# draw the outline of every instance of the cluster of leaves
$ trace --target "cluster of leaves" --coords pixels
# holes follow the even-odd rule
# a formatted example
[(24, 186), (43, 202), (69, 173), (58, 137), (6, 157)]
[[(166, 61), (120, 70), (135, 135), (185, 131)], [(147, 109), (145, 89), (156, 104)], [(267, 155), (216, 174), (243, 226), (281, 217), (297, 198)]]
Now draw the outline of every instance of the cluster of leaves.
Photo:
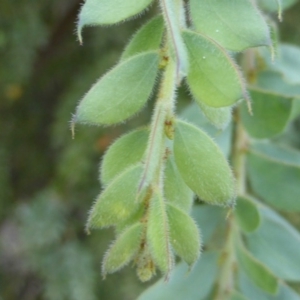
[[(257, 199), (262, 200), (280, 209), (291, 211), (300, 210), (297, 198), (299, 194), (299, 152), (278, 145), (270, 140), (284, 131), (292, 119), (299, 114), (299, 74), (293, 70), (298, 63), (299, 49), (293, 46), (279, 44), (275, 23), (270, 16), (263, 15), (251, 0), (224, 2), (191, 0), (186, 4), (182, 1), (160, 0), (162, 14), (151, 20), (136, 33), (124, 51), (118, 64), (98, 81), (83, 98), (72, 121), (100, 125), (109, 125), (123, 122), (141, 110), (153, 92), (158, 77), (160, 85), (151, 124), (123, 136), (113, 143), (104, 156), (100, 170), (100, 179), (105, 188), (98, 197), (90, 213), (87, 228), (115, 227), (117, 238), (105, 255), (102, 268), (104, 274), (114, 272), (133, 260), (139, 278), (143, 281), (150, 280), (158, 267), (167, 279), (174, 263), (174, 252), (192, 267), (199, 257), (201, 240), (198, 228), (190, 213), (194, 195), (204, 202), (233, 208), (237, 195), (237, 205), (227, 221), (223, 250), (214, 251), (215, 245), (209, 245), (210, 237), (225, 217), (218, 208), (204, 205), (193, 212), (203, 232), (202, 240), (207, 250), (193, 270), (188, 289), (186, 280), (182, 278), (183, 266), (179, 264), (168, 287), (158, 284), (142, 295), (141, 299), (180, 299), (180, 288), (184, 293), (183, 297), (191, 299), (272, 299), (300, 299), (282, 280), (299, 281), (299, 266), (294, 262), (299, 261), (299, 235), (284, 219)], [(140, 1), (137, 5), (129, 1), (101, 1), (87, 0), (81, 9), (78, 26), (79, 40), (83, 26), (113, 24), (129, 18), (143, 11), (152, 1)], [(191, 94), (206, 118), (199, 127), (175, 117), (176, 92), (183, 79), (186, 83)], [(282, 10), (292, 5), (294, 1), (258, 1), (258, 5), (267, 13), (278, 10), (278, 15), (281, 20)], [(215, 132), (206, 122), (225, 132), (218, 145), (207, 133)], [(206, 282), (202, 291), (197, 290), (199, 279)], [(278, 57), (275, 64), (271, 61), (269, 50)], [(236, 179), (226, 159), (229, 153)], [(243, 72), (239, 68), (233, 58), (240, 60)], [(232, 127), (231, 114), (233, 107), (235, 117)], [(233, 127), (234, 143), (230, 142)], [(282, 257), (282, 263), (275, 258)], [(238, 53), (246, 49), (244, 54)]]
[[(119, 63), (96, 83), (80, 102), (73, 121), (98, 125), (109, 125), (122, 122), (141, 110), (153, 92), (156, 80), (160, 78), (160, 86), (150, 127), (141, 128), (123, 136), (113, 143), (104, 156), (100, 170), (100, 180), (105, 187), (97, 199), (90, 213), (87, 228), (115, 227), (117, 238), (104, 257), (103, 274), (114, 272), (133, 260), (139, 277), (143, 281), (149, 280), (154, 274), (157, 266), (167, 279), (174, 263), (174, 252), (192, 267), (200, 255), (200, 234), (195, 222), (189, 215), (194, 194), (205, 203), (233, 207), (237, 195), (237, 206), (228, 221), (227, 238), (220, 253), (219, 276), (211, 276), (206, 292), (201, 299), (205, 298), (215, 283), (214, 294), (221, 299), (253, 299), (253, 290), (258, 292), (254, 299), (262, 299), (264, 293), (280, 297), (281, 293), (294, 294), (288, 287), (279, 283), (278, 278), (285, 280), (299, 280), (299, 268), (292, 263), (286, 263), (284, 267), (272, 258), (272, 253), (292, 262), (298, 260), (299, 235), (278, 215), (257, 200), (256, 196), (279, 208), (287, 210), (298, 210), (297, 196), (300, 190), (296, 183), (299, 176), (299, 153), (260, 139), (270, 139), (284, 131), (288, 124), (299, 112), (299, 76), (291, 67), (290, 59), (300, 51), (296, 47), (278, 44), (274, 25), (269, 31), (270, 17), (263, 16), (252, 1), (189, 1), (190, 25), (186, 22), (186, 9), (183, 1), (161, 0), (160, 5), (162, 14), (151, 20), (138, 31), (124, 50)], [(218, 129), (224, 130), (227, 148), (230, 135), (225, 128), (231, 128), (231, 110), (235, 108), (234, 144), (230, 152), (236, 180), (222, 151), (205, 130), (177, 118), (174, 112), (176, 91), (183, 78), (205, 117)], [(147, 8), (151, 1), (141, 1), (134, 6), (131, 1), (98, 1), (88, 0), (82, 7), (79, 17), (78, 31), (80, 40), (82, 26), (113, 24), (133, 16)], [(281, 9), (290, 6), (292, 2), (274, 3), (260, 0), (259, 5), (267, 11), (274, 11), (274, 5), (279, 5), (278, 12), (281, 19)], [(216, 265), (218, 254), (208, 252), (199, 264)], [(260, 46), (267, 46), (278, 53), (277, 63), (273, 64), (265, 48), (247, 49)], [(277, 236), (287, 240), (291, 239), (290, 256), (282, 252), (282, 243)], [(219, 213), (214, 225), (200, 223), (202, 228), (211, 227), (209, 231), (213, 232), (223, 215)], [(170, 294), (170, 287), (162, 288), (158, 286), (148, 292), (150, 299), (160, 288)], [(246, 81), (234, 60), (233, 56), (240, 59)], [(186, 283), (174, 276), (177, 285)], [(246, 49), (245, 54), (238, 56), (238, 52)], [(201, 211), (211, 208), (201, 205)], [(250, 97), (253, 113), (249, 113), (250, 107)], [(180, 265), (176, 272), (183, 273)]]

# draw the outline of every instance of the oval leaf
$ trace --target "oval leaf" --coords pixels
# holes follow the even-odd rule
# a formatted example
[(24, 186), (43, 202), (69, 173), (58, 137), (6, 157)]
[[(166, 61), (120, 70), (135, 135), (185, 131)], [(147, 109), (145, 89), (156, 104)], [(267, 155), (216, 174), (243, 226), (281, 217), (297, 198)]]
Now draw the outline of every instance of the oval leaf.
[(122, 55), (121, 60), (122, 61), (132, 56), (143, 52), (159, 50), (161, 44), (164, 31), (164, 24), (162, 16), (157, 16), (146, 23), (143, 27), (138, 30), (129, 43), (126, 47)]
[(103, 261), (102, 268), (102, 272), (104, 276), (108, 273), (112, 273), (120, 269), (130, 262), (138, 252), (140, 244), (142, 229), (142, 223), (136, 223), (127, 229), (117, 237), (116, 241), (113, 243), (105, 255)]
[(208, 38), (200, 34), (190, 31), (184, 31), (184, 38), (189, 53), (190, 67), (187, 78), (187, 82), (192, 93), (196, 101), (202, 102), (209, 106), (218, 107), (231, 106), (239, 100), (246, 97), (245, 86), (241, 73), (239, 71), (237, 66), (231, 58), (223, 48)]
[(262, 223), (260, 227), (254, 232), (247, 235), (247, 241), (249, 249), (257, 259), (263, 261), (265, 265), (269, 267), (279, 278), (292, 281), (300, 281), (300, 264), (298, 263), (300, 260), (300, 233), (278, 214), (270, 209), (265, 208), (261, 209)]
[(96, 228), (110, 226), (125, 220), (134, 214), (139, 208), (139, 206), (136, 201), (138, 185), (143, 169), (141, 165), (137, 165), (130, 168), (115, 178), (99, 196), (91, 210), (87, 224), (87, 228)]
[(243, 105), (241, 111), (242, 122), (244, 126), (247, 131), (252, 137), (259, 138), (269, 138), (274, 136), (282, 132), (285, 128), (289, 120), (291, 114), (292, 108), (292, 100), (286, 97), (263, 91), (259, 90), (251, 90), (252, 105), (253, 115), (250, 115), (246, 106), (247, 105)]
[(123, 121), (135, 114), (144, 106), (152, 91), (158, 70), (159, 55), (154, 52), (148, 52), (133, 57), (118, 65), (99, 80), (89, 91), (85, 96), (79, 105), (74, 120), (82, 123), (99, 124), (109, 125)]
[(174, 149), (175, 161), (182, 176), (188, 186), (198, 195), (200, 199), (209, 203), (221, 205), (231, 205), (235, 197), (235, 181), (231, 170), (226, 160), (218, 147), (209, 136), (195, 126), (179, 120), (176, 125), (174, 144)]
[(256, 204), (255, 203), (250, 197), (244, 196), (239, 196), (235, 207), (234, 214), (238, 222), (240, 228), (245, 232), (251, 232), (255, 230), (259, 227), (260, 223), (260, 214)]
[[(191, 300), (195, 300), (206, 299), (212, 288), (218, 271), (217, 264), (217, 253), (213, 252), (203, 253), (202, 258), (198, 261), (193, 269), (189, 273), (185, 263), (181, 263), (175, 267), (168, 284), (166, 284), (164, 280), (160, 280), (155, 284), (149, 288), (138, 297), (138, 300), (180, 300), (184, 299)], [(201, 282), (201, 288), (198, 287)]]
[(143, 156), (146, 149), (149, 132), (148, 128), (142, 128), (133, 131), (124, 135), (119, 138), (109, 147), (104, 156), (101, 165), (100, 178), (102, 183), (106, 185), (114, 178), (130, 166), (136, 164), (141, 161)]
[(193, 219), (191, 217), (181, 210), (172, 205), (168, 204), (167, 207), (167, 212), (169, 221), (170, 233), (171, 244), (176, 254), (182, 258), (188, 265), (192, 265), (199, 259), (201, 249), (200, 234), (199, 230)]
[(265, 45), (271, 45), (271, 41), (268, 26), (264, 18), (255, 6), (251, 0), (232, 0), (228, 1), (212, 0), (190, 0), (192, 22), (193, 22), (196, 30), (210, 37), (227, 49), (235, 51), (241, 51), (247, 48)]
[(252, 189), (254, 190), (257, 195), (270, 204), (280, 209), (288, 211), (300, 211), (300, 203), (299, 199), (300, 191), (300, 152), (295, 150), (274, 145), (266, 143), (256, 143), (249, 152), (247, 163), (247, 168)]
[(255, 284), (257, 286), (266, 292), (272, 294), (276, 294), (278, 290), (278, 282), (277, 278), (273, 275), (269, 269), (251, 255), (244, 247), (240, 245), (237, 249), (237, 256), (242, 268), (247, 275)]
[(191, 190), (186, 184), (182, 178), (178, 170), (172, 155), (169, 155), (166, 164), (165, 168), (164, 189), (164, 195), (167, 201), (172, 204), (187, 212), (189, 212), (193, 203), (194, 194)]
[(148, 219), (147, 230), (147, 243), (149, 247), (152, 256), (155, 263), (164, 274), (168, 277), (172, 268), (174, 263), (173, 254), (171, 249), (169, 233), (169, 226), (165, 202), (161, 194), (155, 192), (153, 196), (150, 200), (150, 206)]
[(104, 0), (86, 0), (80, 11), (78, 21), (78, 35), (81, 42), (81, 31), (84, 26), (103, 25), (114, 24), (124, 20), (133, 16), (139, 13), (145, 9), (153, 0), (141, 0), (134, 2), (130, 0), (112, 0), (108, 1)]

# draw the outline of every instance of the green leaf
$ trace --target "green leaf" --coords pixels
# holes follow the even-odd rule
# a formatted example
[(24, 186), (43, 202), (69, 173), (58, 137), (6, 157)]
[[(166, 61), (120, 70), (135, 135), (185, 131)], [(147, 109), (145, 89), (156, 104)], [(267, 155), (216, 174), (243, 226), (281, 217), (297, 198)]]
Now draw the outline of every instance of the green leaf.
[(205, 246), (206, 244), (210, 239), (213, 235), (218, 227), (221, 226), (225, 226), (225, 223), (226, 213), (222, 208), (214, 206), (208, 205), (196, 205), (195, 207), (194, 205), (192, 212), (192, 216), (195, 220), (197, 223), (199, 228), (201, 228), (202, 238), (202, 242), (203, 242)]
[(146, 149), (149, 132), (148, 128), (140, 128), (124, 135), (119, 138), (109, 147), (104, 156), (101, 165), (100, 178), (102, 183), (106, 185), (112, 180), (119, 174), (132, 165), (136, 164), (142, 160), (144, 154)]
[(139, 164), (126, 170), (115, 178), (98, 197), (90, 213), (87, 224), (87, 228), (95, 228), (111, 226), (125, 220), (133, 215), (139, 208), (137, 201), (136, 202), (138, 185), (143, 170), (142, 165)]
[(255, 6), (251, 0), (233, 0), (229, 1), (209, 0), (190, 0), (191, 10), (192, 23), (197, 31), (208, 36), (229, 50), (237, 51), (241, 51), (247, 48), (266, 45), (270, 46), (271, 42), (267, 23), (264, 18)]
[(104, 276), (108, 273), (112, 273), (120, 269), (129, 263), (134, 257), (137, 253), (139, 249), (142, 231), (142, 223), (136, 223), (127, 229), (117, 237), (116, 241), (113, 243), (105, 255), (103, 261), (102, 268), (102, 272)]
[[(160, 280), (155, 284), (149, 288), (138, 297), (138, 300), (180, 300), (184, 299), (193, 300), (202, 300), (209, 295), (215, 281), (217, 274), (217, 253), (213, 252), (207, 252), (202, 254), (201, 259), (196, 264), (194, 268), (189, 272), (185, 263), (180, 263), (174, 270), (167, 285), (164, 280)], [(199, 289), (199, 284), (201, 285)]]
[(218, 107), (230, 106), (245, 97), (245, 88), (242, 76), (235, 63), (225, 50), (215, 42), (200, 34), (190, 31), (185, 31), (183, 34), (189, 54), (190, 64), (189, 72), (187, 78), (187, 82), (195, 100), (204, 103), (209, 106)]
[(127, 119), (136, 113), (144, 106), (152, 91), (158, 70), (159, 55), (154, 52), (148, 52), (133, 57), (118, 65), (99, 80), (89, 91), (84, 97), (77, 109), (75, 120), (82, 123), (98, 124), (108, 125), (121, 122)]
[(291, 114), (292, 108), (292, 99), (279, 95), (267, 92), (260, 90), (251, 90), (252, 105), (253, 115), (250, 115), (247, 106), (245, 105), (242, 106), (241, 111), (242, 122), (246, 130), (251, 136), (259, 139), (272, 137), (282, 132), (285, 128), (288, 123)]
[(249, 197), (247, 196), (239, 196), (237, 200), (236, 206), (234, 212), (234, 214), (238, 222), (240, 228), (245, 232), (250, 232), (254, 231), (259, 227), (261, 219), (260, 217), (260, 213), (255, 202)]
[(216, 108), (208, 106), (203, 103), (199, 101), (197, 101), (202, 111), (205, 116), (217, 129), (224, 130), (229, 124), (231, 120), (231, 116), (232, 108), (230, 107), (226, 107)]
[(291, 300), (300, 300), (300, 296), (289, 287), (283, 284), (280, 284), (279, 287), (278, 293), (275, 295), (271, 295), (264, 292), (253, 284), (247, 277), (244, 273), (245, 272), (239, 272), (239, 285), (240, 289), (243, 293), (246, 296), (251, 300), (253, 299), (258, 300), (286, 300), (284, 299)]
[(164, 195), (166, 200), (170, 203), (174, 205), (187, 212), (189, 212), (193, 203), (194, 194), (184, 181), (181, 176), (174, 161), (173, 155), (170, 154), (166, 162), (165, 170), (164, 187)]
[(193, 125), (178, 120), (176, 125), (174, 143), (174, 149), (175, 161), (182, 176), (187, 185), (198, 195), (200, 199), (211, 204), (226, 205), (230, 205), (233, 203), (235, 196), (235, 181), (231, 170), (226, 160), (218, 147), (208, 135)]
[(210, 136), (211, 136), (218, 145), (222, 151), (225, 156), (228, 157), (230, 153), (231, 148), (232, 134), (232, 128), (231, 124), (222, 132), (212, 125), (204, 115), (197, 104), (198, 103), (191, 103), (180, 115), (182, 118), (196, 125), (206, 132)]
[[(258, 230), (252, 233), (247, 235), (247, 242), (250, 250), (257, 259), (263, 261), (265, 265), (269, 267), (279, 278), (292, 281), (300, 281), (300, 256), (300, 233), (278, 214), (272, 210), (267, 208), (262, 208), (261, 211), (262, 219), (262, 223)], [(290, 298), (282, 298), (286, 300)]]
[(257, 82), (256, 85), (261, 89), (270, 91), (274, 93), (288, 97), (300, 97), (300, 83), (296, 84), (288, 83), (285, 78), (284, 78), (282, 73), (280, 73), (277, 71), (263, 71), (265, 72), (260, 72), (257, 78)]
[(300, 152), (295, 150), (266, 143), (256, 143), (252, 148), (248, 156), (247, 163), (247, 167), (251, 186), (257, 195), (270, 204), (280, 209), (288, 211), (300, 211), (300, 203), (299, 199), (300, 191)]
[(86, 0), (79, 14), (77, 31), (78, 33), (79, 39), (81, 42), (81, 31), (84, 26), (105, 25), (114, 24), (129, 18), (139, 13), (145, 9), (153, 0), (141, 0), (137, 2), (133, 2), (130, 0), (112, 0), (108, 1), (104, 0)]
[(173, 254), (171, 249), (169, 231), (169, 225), (165, 201), (162, 196), (159, 192), (154, 192), (153, 196), (150, 200), (150, 206), (148, 219), (147, 230), (147, 243), (149, 247), (152, 256), (155, 263), (166, 277), (168, 278), (169, 274), (173, 267), (174, 261)]
[(238, 260), (242, 268), (247, 275), (253, 282), (258, 287), (268, 293), (273, 295), (277, 293), (278, 289), (278, 282), (277, 278), (273, 275), (269, 269), (251, 255), (251, 253), (246, 250), (241, 244), (237, 248), (237, 252)]
[(153, 18), (148, 22), (144, 26), (138, 30), (129, 43), (126, 47), (122, 55), (121, 60), (122, 61), (132, 56), (143, 52), (159, 50), (161, 44), (164, 31), (164, 24), (163, 19), (161, 15)]
[(176, 254), (182, 258), (188, 265), (192, 265), (199, 259), (201, 249), (200, 234), (199, 230), (193, 219), (187, 214), (183, 211), (179, 209), (172, 205), (168, 204), (167, 207), (167, 213), (169, 221), (169, 225), (170, 235), (171, 244)]

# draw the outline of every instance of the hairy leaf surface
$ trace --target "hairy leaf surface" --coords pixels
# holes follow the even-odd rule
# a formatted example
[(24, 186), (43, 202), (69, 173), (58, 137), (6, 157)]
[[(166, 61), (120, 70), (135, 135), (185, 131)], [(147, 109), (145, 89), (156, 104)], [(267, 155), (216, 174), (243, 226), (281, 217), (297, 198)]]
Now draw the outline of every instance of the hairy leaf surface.
[(148, 128), (140, 128), (124, 135), (119, 138), (109, 147), (104, 156), (101, 164), (100, 173), (100, 177), (102, 184), (107, 185), (114, 178), (123, 171), (130, 166), (142, 161), (143, 156), (146, 149), (149, 132)]
[(231, 170), (226, 160), (218, 147), (208, 135), (196, 127), (188, 123), (178, 120), (176, 126), (174, 142), (174, 149), (175, 161), (182, 176), (186, 183), (200, 198), (200, 199), (209, 203), (221, 205), (230, 205), (234, 201), (235, 195), (235, 181)]
[(182, 258), (188, 265), (192, 265), (196, 262), (200, 255), (201, 245), (200, 237), (200, 233), (198, 228), (193, 219), (187, 214), (183, 211), (172, 205), (168, 204), (167, 207), (167, 213), (169, 220), (170, 236), (171, 244), (176, 254)]
[(127, 229), (117, 237), (116, 241), (113, 243), (105, 255), (103, 261), (102, 268), (102, 272), (105, 276), (106, 273), (112, 273), (118, 270), (130, 262), (138, 251), (139, 250), (139, 246), (142, 230), (142, 223), (136, 223)]
[(143, 52), (159, 50), (161, 44), (164, 31), (164, 24), (162, 16), (157, 16), (146, 23), (143, 27), (138, 30), (129, 43), (126, 47), (121, 57), (121, 61), (122, 61), (132, 56)]
[(196, 30), (210, 37), (227, 49), (235, 51), (241, 51), (247, 48), (267, 45), (271, 45), (271, 41), (267, 23), (264, 18), (253, 4), (252, 0), (232, 0), (228, 1), (210, 0), (190, 0), (192, 22)]
[(127, 119), (136, 113), (144, 106), (152, 91), (158, 70), (159, 55), (154, 52), (147, 52), (133, 57), (118, 65), (100, 79), (89, 91), (84, 97), (78, 107), (76, 112), (75, 121), (83, 123), (87, 123), (99, 125), (109, 125), (121, 122)]
[(114, 225), (132, 216), (139, 208), (139, 206), (136, 202), (138, 183), (142, 174), (142, 165), (137, 165), (128, 169), (116, 177), (106, 188), (97, 199), (90, 213), (87, 225), (88, 228), (96, 228)]
[(196, 101), (202, 102), (209, 106), (218, 107), (230, 106), (245, 97), (245, 89), (242, 77), (235, 63), (225, 50), (217, 43), (205, 36), (191, 31), (185, 31), (183, 34), (189, 54), (190, 64), (189, 72), (187, 78), (187, 82), (192, 93)]

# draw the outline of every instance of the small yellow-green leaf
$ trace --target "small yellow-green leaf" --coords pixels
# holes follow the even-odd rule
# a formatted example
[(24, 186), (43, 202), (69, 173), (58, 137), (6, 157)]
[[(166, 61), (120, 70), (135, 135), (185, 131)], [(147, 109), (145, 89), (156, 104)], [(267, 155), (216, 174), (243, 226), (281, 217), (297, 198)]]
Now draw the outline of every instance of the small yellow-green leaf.
[(127, 229), (118, 236), (116, 240), (111, 246), (104, 257), (102, 267), (102, 272), (104, 276), (107, 273), (112, 273), (120, 269), (130, 262), (135, 256), (139, 249), (142, 230), (142, 223), (136, 223)]
[(88, 228), (97, 228), (111, 226), (125, 220), (134, 214), (139, 209), (140, 205), (136, 201), (138, 185), (143, 170), (142, 165), (139, 164), (126, 170), (115, 178), (98, 197), (90, 213), (87, 225)]
[(235, 180), (229, 165), (218, 146), (214, 142), (208, 135), (196, 127), (188, 123), (178, 120), (176, 126), (174, 144), (174, 149), (175, 161), (182, 176), (187, 185), (198, 195), (200, 199), (211, 204), (224, 205), (232, 205), (235, 198)]
[(125, 170), (126, 168), (139, 162), (141, 162), (143, 156), (146, 149), (149, 132), (147, 128), (140, 128), (122, 136), (118, 139), (109, 147), (104, 156), (101, 164), (100, 171), (100, 178), (102, 183), (106, 185), (116, 176)]
[(242, 269), (243, 269), (249, 278), (260, 288), (266, 292), (275, 295), (278, 290), (278, 280), (271, 272), (268, 268), (251, 255), (251, 253), (246, 250), (241, 244), (237, 248), (237, 253), (238, 259)]
[(255, 230), (259, 227), (260, 223), (261, 220), (259, 211), (256, 204), (250, 197), (246, 196), (239, 196), (237, 199), (236, 205), (235, 207), (234, 214), (238, 222), (239, 226), (243, 231), (247, 232), (251, 232)]
[(159, 50), (161, 44), (164, 31), (164, 24), (163, 19), (161, 15), (155, 17), (145, 24), (143, 27), (138, 30), (129, 43), (126, 47), (122, 55), (121, 60), (122, 61), (132, 56), (143, 52)]
[(168, 276), (170, 272), (173, 267), (174, 261), (170, 243), (169, 229), (169, 225), (165, 201), (162, 196), (159, 192), (155, 192), (153, 196), (150, 200), (150, 206), (147, 227), (147, 242), (151, 254), (155, 263), (164, 274)]
[(167, 211), (169, 222), (170, 232), (170, 236), (171, 244), (176, 254), (182, 258), (188, 265), (192, 265), (199, 259), (201, 249), (200, 234), (199, 230), (196, 224), (192, 218), (187, 214), (185, 212), (170, 204), (167, 204)]
[(141, 0), (137, 1), (125, 0), (86, 0), (84, 4), (81, 9), (78, 20), (78, 26), (77, 30), (80, 41), (81, 41), (81, 31), (84, 26), (105, 25), (114, 24), (129, 18), (139, 13), (145, 9), (153, 0)]
[(196, 30), (208, 36), (220, 44), (227, 49), (235, 51), (241, 51), (247, 48), (265, 45), (271, 45), (271, 41), (267, 23), (264, 18), (255, 6), (251, 0), (232, 0), (228, 1), (212, 0), (192, 0), (190, 1), (192, 21)]
[(221, 46), (207, 37), (192, 31), (185, 31), (183, 36), (189, 53), (190, 67), (187, 78), (187, 82), (192, 93), (196, 101), (202, 102), (209, 106), (216, 107), (230, 106), (242, 99), (246, 97), (245, 86), (242, 76), (237, 66), (233, 60)]
[(108, 125), (121, 122), (127, 119), (136, 113), (144, 106), (152, 91), (158, 70), (159, 56), (157, 52), (147, 52), (135, 56), (118, 65), (100, 79), (88, 92), (84, 97), (78, 107), (74, 120), (75, 122), (88, 123), (98, 125)]
[(171, 153), (166, 162), (165, 170), (164, 187), (164, 194), (166, 201), (178, 207), (187, 212), (189, 212), (191, 208), (193, 201), (194, 195), (192, 191), (186, 184), (182, 178), (180, 174), (174, 161), (173, 155)]

